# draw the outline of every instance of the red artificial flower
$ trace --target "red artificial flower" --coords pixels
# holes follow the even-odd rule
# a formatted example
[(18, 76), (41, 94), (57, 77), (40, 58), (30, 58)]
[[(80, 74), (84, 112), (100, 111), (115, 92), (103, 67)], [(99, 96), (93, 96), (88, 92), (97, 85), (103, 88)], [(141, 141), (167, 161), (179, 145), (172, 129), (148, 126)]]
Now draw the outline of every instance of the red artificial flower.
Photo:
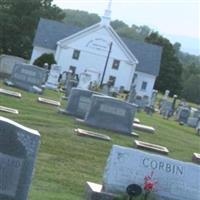
[(157, 181), (152, 180), (153, 172), (152, 172), (150, 176), (145, 176), (144, 181), (144, 189), (146, 192), (150, 192), (154, 189), (156, 184), (157, 184)]

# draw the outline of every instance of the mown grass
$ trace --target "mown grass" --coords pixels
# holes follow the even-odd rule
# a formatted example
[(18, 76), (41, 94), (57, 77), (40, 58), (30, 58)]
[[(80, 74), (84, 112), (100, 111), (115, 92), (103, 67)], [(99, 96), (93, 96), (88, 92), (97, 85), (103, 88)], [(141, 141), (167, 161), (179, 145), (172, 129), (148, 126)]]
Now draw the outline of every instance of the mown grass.
[[(0, 94), (0, 105), (18, 109), (20, 113), (16, 115), (1, 112), (0, 115), (12, 119), (17, 122), (39, 131), (41, 135), (41, 143), (37, 159), (36, 168), (29, 197), (30, 200), (75, 200), (84, 199), (85, 182), (90, 181), (100, 183), (102, 182), (102, 176), (108, 155), (113, 144), (123, 145), (135, 149), (135, 145), (133, 144), (134, 138), (120, 134), (104, 130), (99, 130), (77, 124), (73, 117), (65, 116), (57, 113), (57, 108), (37, 102), (38, 95), (29, 93), (13, 88), (9, 88), (0, 83), (0, 87), (7, 88), (16, 91), (22, 92), (22, 99), (18, 99)], [(136, 132), (140, 134), (139, 140), (145, 141), (165, 146), (170, 150), (169, 157), (184, 161), (191, 162), (192, 152), (200, 152), (200, 139), (193, 128), (178, 125), (176, 121), (163, 119), (157, 113), (151, 117), (141, 112), (136, 114), (143, 124), (156, 127), (156, 133), (152, 134)], [(74, 128), (79, 127), (97, 131), (108, 135), (112, 138), (112, 142), (108, 142), (87, 138), (80, 137), (74, 134)], [(56, 100), (61, 100), (62, 94), (50, 90), (46, 90), (43, 96), (49, 98)], [(66, 102), (62, 101), (62, 106), (66, 107)]]

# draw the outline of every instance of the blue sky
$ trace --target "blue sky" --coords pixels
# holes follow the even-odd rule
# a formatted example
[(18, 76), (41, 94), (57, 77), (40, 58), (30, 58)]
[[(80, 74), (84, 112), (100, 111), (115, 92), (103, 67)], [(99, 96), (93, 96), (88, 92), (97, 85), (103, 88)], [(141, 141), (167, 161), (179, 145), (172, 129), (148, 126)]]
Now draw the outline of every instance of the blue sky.
[[(164, 36), (168, 38), (173, 43), (177, 41), (181, 43), (181, 50), (193, 54), (200, 55), (200, 0), (112, 0), (112, 20), (119, 19), (130, 25), (134, 24), (139, 25), (147, 25), (154, 30), (160, 32)], [(72, 9), (88, 11), (90, 13), (95, 13), (99, 15), (103, 15), (104, 11), (108, 4), (109, 0), (54, 0), (53, 3), (62, 8), (68, 9)]]

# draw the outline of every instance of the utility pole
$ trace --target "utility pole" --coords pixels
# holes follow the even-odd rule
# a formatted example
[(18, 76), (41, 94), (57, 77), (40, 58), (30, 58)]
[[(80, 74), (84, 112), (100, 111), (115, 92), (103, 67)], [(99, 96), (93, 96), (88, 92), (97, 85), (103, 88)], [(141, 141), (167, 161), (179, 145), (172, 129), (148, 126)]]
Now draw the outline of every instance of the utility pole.
[(105, 64), (104, 70), (102, 76), (101, 83), (100, 84), (100, 88), (102, 86), (105, 74), (107, 67), (110, 56), (112, 48), (113, 43), (111, 42), (109, 46), (109, 50), (108, 53)]

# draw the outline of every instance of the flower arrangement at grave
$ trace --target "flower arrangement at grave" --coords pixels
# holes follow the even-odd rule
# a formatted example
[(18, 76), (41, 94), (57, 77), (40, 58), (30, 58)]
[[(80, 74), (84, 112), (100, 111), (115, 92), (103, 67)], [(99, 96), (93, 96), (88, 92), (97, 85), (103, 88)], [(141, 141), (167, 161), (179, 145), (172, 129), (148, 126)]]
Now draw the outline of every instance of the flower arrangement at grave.
[(143, 185), (144, 192), (144, 200), (148, 200), (148, 199), (150, 195), (155, 189), (155, 187), (157, 183), (157, 181), (153, 180), (153, 171), (152, 171), (150, 176), (145, 176), (144, 181), (144, 187)]

